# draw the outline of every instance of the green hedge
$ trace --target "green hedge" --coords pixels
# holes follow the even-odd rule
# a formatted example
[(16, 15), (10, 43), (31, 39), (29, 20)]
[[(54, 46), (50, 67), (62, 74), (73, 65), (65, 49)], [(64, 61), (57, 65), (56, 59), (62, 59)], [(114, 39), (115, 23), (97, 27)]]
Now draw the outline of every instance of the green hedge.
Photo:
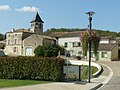
[(63, 63), (64, 65), (64, 60), (63, 60), (59, 58), (51, 57), (52, 58), (38, 57), (4, 57), (0, 58), (0, 79), (21, 79), (38, 80), (45, 80), (56, 81), (60, 81), (62, 77), (61, 75), (63, 68), (62, 70)]

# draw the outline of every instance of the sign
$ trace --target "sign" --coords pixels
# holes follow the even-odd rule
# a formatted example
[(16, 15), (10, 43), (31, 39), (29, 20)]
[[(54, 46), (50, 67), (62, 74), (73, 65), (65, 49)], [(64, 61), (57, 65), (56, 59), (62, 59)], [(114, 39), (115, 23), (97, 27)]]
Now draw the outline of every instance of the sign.
[(63, 72), (64, 74), (71, 73), (79, 73), (79, 66), (64, 66), (63, 68)]
[(79, 66), (64, 66), (63, 68), (64, 78), (65, 80), (70, 81), (79, 80)]

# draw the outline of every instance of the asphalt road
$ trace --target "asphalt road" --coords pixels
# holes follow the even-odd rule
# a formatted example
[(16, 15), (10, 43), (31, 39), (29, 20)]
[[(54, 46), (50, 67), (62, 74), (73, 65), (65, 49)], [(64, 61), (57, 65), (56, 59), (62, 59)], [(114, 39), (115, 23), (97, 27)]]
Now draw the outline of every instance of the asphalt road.
[(103, 86), (100, 90), (120, 90), (120, 61), (114, 61), (110, 62), (101, 62), (109, 66), (113, 71), (113, 76), (108, 83)]

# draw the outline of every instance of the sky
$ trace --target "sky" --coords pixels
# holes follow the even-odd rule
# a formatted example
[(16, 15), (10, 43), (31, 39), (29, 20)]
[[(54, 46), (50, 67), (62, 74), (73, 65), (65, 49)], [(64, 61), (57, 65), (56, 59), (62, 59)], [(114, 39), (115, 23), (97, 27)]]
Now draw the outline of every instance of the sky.
[(120, 32), (119, 30), (120, 28), (120, 0), (0, 0), (0, 33), (6, 34), (4, 33), (11, 31), (12, 28), (19, 29), (19, 28), (23, 28), (27, 29), (30, 28), (30, 21), (32, 21), (36, 14), (37, 11), (44, 22), (44, 31), (48, 30), (46, 29), (57, 28), (87, 28), (88, 26), (88, 15), (85, 14), (85, 13), (90, 11), (94, 11), (95, 13), (93, 16), (92, 24), (92, 28), (96, 29), (107, 30), (118, 32)]

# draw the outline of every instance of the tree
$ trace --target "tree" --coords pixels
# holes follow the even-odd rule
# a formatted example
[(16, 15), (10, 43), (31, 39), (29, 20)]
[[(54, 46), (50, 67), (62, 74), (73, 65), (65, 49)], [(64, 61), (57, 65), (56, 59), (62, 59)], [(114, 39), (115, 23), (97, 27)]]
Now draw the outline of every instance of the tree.
[(4, 39), (4, 35), (2, 34), (0, 34), (0, 41)]
[(80, 38), (82, 43), (82, 48), (84, 57), (85, 56), (87, 56), (88, 44), (88, 36), (86, 32), (81, 32)]
[[(47, 30), (43, 33), (46, 35), (50, 35), (54, 32), (69, 32), (82, 31), (86, 31), (87, 29), (82, 28), (84, 29), (76, 28), (63, 28), (55, 29), (57, 28), (52, 28)], [(115, 32), (107, 30), (102, 30), (92, 29), (95, 31), (102, 37), (104, 37), (108, 36), (106, 37), (111, 36), (111, 38), (113, 38), (120, 37), (120, 32), (116, 33), (118, 32)]]
[(99, 46), (100, 38), (99, 34), (97, 34), (97, 33), (93, 31), (93, 40), (92, 38), (93, 42), (92, 40), (94, 54), (97, 61), (97, 51)]
[(58, 56), (58, 52), (60, 51), (62, 55), (63, 53), (64, 55), (65, 49), (61, 47), (58, 45), (52, 45), (50, 46), (39, 46), (34, 50), (35, 56), (40, 56), (47, 57)]
[(100, 40), (100, 36), (99, 35), (96, 31), (88, 30), (84, 32), (81, 33), (83, 34), (80, 34), (81, 41), (82, 43), (83, 55), (86, 56), (87, 56), (88, 44), (89, 41), (91, 41), (92, 46), (95, 57), (97, 60), (97, 52)]

